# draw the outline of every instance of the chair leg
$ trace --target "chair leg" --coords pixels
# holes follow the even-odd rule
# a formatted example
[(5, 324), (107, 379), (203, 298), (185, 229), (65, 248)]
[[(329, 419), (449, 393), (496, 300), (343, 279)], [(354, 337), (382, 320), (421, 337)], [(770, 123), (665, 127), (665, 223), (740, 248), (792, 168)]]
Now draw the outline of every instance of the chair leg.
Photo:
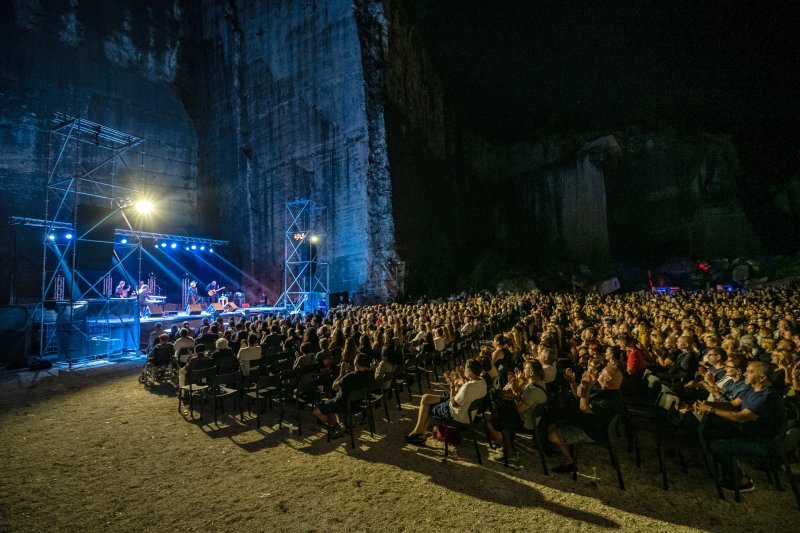
[(542, 440), (541, 439), (538, 428), (534, 432), (534, 438), (536, 442), (538, 451), (542, 465), (544, 474), (549, 476), (549, 471), (545, 457)]
[(618, 459), (614, 450), (613, 445), (609, 445), (608, 447), (612, 463), (615, 469), (617, 474), (619, 487), (621, 490), (625, 490), (624, 482), (623, 479), (620, 465)]
[(779, 463), (770, 459), (768, 472), (771, 472), (777, 490), (783, 491), (784, 489), (780, 480), (779, 470), (780, 468)]
[[(472, 427), (470, 425), (470, 431), (476, 453), (478, 464), (482, 465), (483, 464), (481, 455), (479, 447), (477, 441), (477, 437), (476, 433)], [(507, 456), (506, 458), (506, 465), (507, 463)]]
[(386, 391), (384, 391), (382, 399), (382, 401), (386, 417), (387, 423), (391, 422), (389, 412), (388, 404), (388, 400), (386, 396)]
[(662, 476), (662, 480), (663, 490), (668, 490), (668, 479), (666, 467), (664, 460), (664, 453), (663, 448), (658, 437), (656, 442), (659, 467)]
[(346, 426), (346, 430), (348, 425), (347, 423), (349, 420), (349, 429), (351, 444), (351, 448), (355, 449), (354, 431), (354, 426), (352, 418), (352, 414), (347, 415)]
[(800, 490), (793, 472), (792, 472), (790, 463), (789, 462), (783, 453), (781, 459), (787, 475), (791, 487), (796, 500), (797, 506), (800, 511)]
[(571, 445), (570, 448), (570, 455), (573, 457), (574, 465), (572, 476), (573, 481), (577, 481), (577, 448), (575, 445)]

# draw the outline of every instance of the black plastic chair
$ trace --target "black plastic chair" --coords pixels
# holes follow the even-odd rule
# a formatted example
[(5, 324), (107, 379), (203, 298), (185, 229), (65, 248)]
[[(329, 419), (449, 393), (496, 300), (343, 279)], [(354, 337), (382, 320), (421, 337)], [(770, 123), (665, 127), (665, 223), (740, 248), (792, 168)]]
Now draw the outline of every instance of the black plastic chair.
[[(548, 404), (541, 404), (534, 407), (533, 419), (539, 421), (536, 428), (532, 430), (525, 429), (517, 431), (508, 431), (508, 437), (512, 450), (515, 445), (515, 436), (521, 434), (532, 436), (532, 445), (538, 452), (541, 461), (544, 475), (549, 475), (549, 470), (546, 461), (541, 434), (542, 426), (547, 418)], [(504, 460), (505, 466), (508, 466), (508, 455), (505, 453)]]
[[(777, 489), (782, 491), (783, 487), (780, 481), (780, 469), (785, 471), (797, 503), (798, 509), (800, 509), (800, 490), (783, 448), (783, 442), (789, 427), (785, 421), (780, 430), (774, 439), (762, 441), (763, 447), (759, 450), (753, 450), (748, 453), (736, 453), (731, 462), (734, 466), (737, 459), (748, 460), (755, 460), (766, 467), (767, 478), (770, 483), (774, 483)], [(729, 476), (733, 480), (734, 498), (735, 502), (741, 502), (741, 494), (737, 472), (730, 472)], [(719, 488), (719, 477), (714, 478)]]
[(183, 387), (178, 390), (178, 411), (181, 412), (182, 397), (185, 393), (188, 397), (190, 416), (194, 419), (194, 399), (197, 398), (201, 400), (201, 420), (204, 415), (205, 404), (212, 387), (213, 380), (216, 374), (216, 367), (211, 360), (203, 361), (201, 368), (194, 368), (187, 373), (186, 382)]
[[(447, 421), (434, 417), (434, 423), (445, 428), (445, 436), (450, 430), (461, 431), (467, 431), (469, 434), (474, 446), (478, 463), (483, 464), (481, 455), (474, 427), (476, 423), (483, 420), (486, 403), (488, 397), (486, 396), (472, 401), (467, 411), (469, 422), (467, 424), (452, 420)], [(444, 462), (449, 455), (449, 446), (448, 439), (445, 438)]]
[[(355, 444), (353, 418), (354, 414), (353, 407), (359, 408), (364, 407), (364, 412), (368, 422), (368, 427), (372, 437), (374, 434), (371, 404), (369, 400), (370, 385), (362, 388), (352, 390), (344, 400), (346, 407), (346, 411), (344, 414), (344, 425), (345, 431), (349, 434), (352, 448), (355, 448)], [(327, 443), (332, 440), (331, 428), (328, 428), (327, 437)]]
[(218, 424), (217, 411), (217, 406), (219, 405), (223, 414), (225, 414), (224, 403), (227, 398), (233, 398), (234, 402), (234, 410), (238, 404), (240, 411), (240, 419), (242, 416), (242, 405), (241, 392), (242, 378), (241, 373), (238, 369), (233, 372), (222, 374), (218, 374), (214, 377), (210, 396), (213, 402), (214, 423)]
[[(621, 490), (625, 490), (625, 487), (618, 457), (613, 444), (612, 434), (620, 415), (614, 415), (610, 421), (603, 439), (599, 441), (594, 441), (594, 442), (603, 446), (608, 450), (612, 465), (616, 471), (619, 487)], [(577, 460), (576, 445), (571, 445), (571, 453), (577, 465)], [(577, 468), (572, 471), (574, 472), (572, 476), (573, 480), (577, 480)]]

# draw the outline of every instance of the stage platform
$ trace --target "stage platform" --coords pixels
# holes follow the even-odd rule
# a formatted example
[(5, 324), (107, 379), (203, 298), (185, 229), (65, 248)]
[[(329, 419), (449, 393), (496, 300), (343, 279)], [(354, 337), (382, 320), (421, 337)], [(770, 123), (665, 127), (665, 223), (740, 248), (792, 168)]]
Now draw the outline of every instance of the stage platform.
[(144, 353), (148, 345), (150, 335), (158, 323), (162, 324), (162, 329), (168, 333), (173, 325), (181, 326), (185, 321), (195, 331), (206, 317), (211, 320), (221, 316), (226, 323), (232, 317), (253, 317), (259, 315), (268, 315), (275, 316), (285, 313), (285, 307), (258, 307), (240, 308), (234, 311), (192, 314), (183, 312), (161, 316), (143, 318), (139, 320), (139, 337), (137, 343), (136, 334), (136, 321), (134, 316), (118, 315), (91, 319), (86, 319), (85, 328), (90, 334), (84, 335), (73, 329), (56, 333), (55, 350), (44, 355), (55, 364), (70, 365), (81, 365), (87, 362), (101, 359), (114, 360), (136, 357)]

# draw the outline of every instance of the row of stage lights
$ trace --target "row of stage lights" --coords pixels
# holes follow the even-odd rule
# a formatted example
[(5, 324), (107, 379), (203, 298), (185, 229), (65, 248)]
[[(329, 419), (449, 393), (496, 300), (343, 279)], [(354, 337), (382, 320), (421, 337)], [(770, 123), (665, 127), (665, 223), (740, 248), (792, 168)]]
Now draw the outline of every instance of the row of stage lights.
[[(214, 249), (210, 247), (207, 248), (205, 245), (200, 245), (193, 244), (189, 245), (185, 245), (183, 250), (190, 251), (207, 251), (210, 253), (214, 253)], [(178, 249), (178, 244), (174, 242), (168, 244), (167, 242), (156, 242), (154, 247), (164, 249), (168, 248), (173, 249)], [(70, 240), (73, 238), (73, 234), (67, 232), (64, 236), (65, 240)], [(51, 241), (56, 241), (57, 238), (55, 234), (51, 234), (47, 237)], [(120, 240), (120, 244), (128, 244), (128, 240), (124, 238)]]
[[(209, 253), (213, 253), (214, 249), (210, 247), (207, 248), (205, 245), (200, 245), (193, 244), (189, 245), (185, 245), (183, 250), (190, 251), (208, 251)], [(156, 242), (154, 247), (164, 249), (168, 248), (173, 250), (178, 248), (178, 243), (173, 242), (168, 244), (167, 242)]]

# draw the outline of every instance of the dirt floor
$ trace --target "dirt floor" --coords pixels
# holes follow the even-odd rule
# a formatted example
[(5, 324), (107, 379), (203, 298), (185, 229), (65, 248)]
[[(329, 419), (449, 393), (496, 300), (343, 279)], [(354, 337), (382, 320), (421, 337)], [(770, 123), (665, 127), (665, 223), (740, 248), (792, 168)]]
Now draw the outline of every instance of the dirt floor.
[(751, 472), (758, 490), (744, 495), (742, 504), (717, 499), (712, 484), (696, 466), (687, 475), (670, 459), (670, 491), (663, 491), (651, 447), (646, 449), (642, 467), (637, 469), (621, 440), (619, 444), (627, 491), (619, 490), (605, 450), (586, 445), (581, 452), (583, 472), (596, 472), (599, 481), (554, 474), (544, 477), (536, 456), (523, 456), (523, 469), (515, 472), (488, 460), (480, 467), (468, 442), (459, 447), (460, 460), (443, 463), (441, 447), (418, 448), (404, 444), (402, 438), (412, 426), (413, 407), (406, 402), (401, 413), (393, 407), (389, 424), (376, 412), (378, 434), (373, 439), (364, 425), (354, 450), (346, 437), (327, 444), (324, 433), (310, 428), (310, 414), (306, 413), (302, 437), (288, 427), (278, 430), (275, 413), (267, 413), (261, 429), (256, 429), (255, 418), (222, 416), (217, 426), (208, 414), (202, 423), (179, 414), (173, 388), (167, 386), (146, 390), (137, 380), (142, 360), (72, 371), (4, 372), (0, 382), (0, 531), (159, 531), (182, 530), (221, 531), (450, 531), (629, 530), (796, 531), (800, 518), (790, 490), (779, 492), (767, 483), (763, 472)]

